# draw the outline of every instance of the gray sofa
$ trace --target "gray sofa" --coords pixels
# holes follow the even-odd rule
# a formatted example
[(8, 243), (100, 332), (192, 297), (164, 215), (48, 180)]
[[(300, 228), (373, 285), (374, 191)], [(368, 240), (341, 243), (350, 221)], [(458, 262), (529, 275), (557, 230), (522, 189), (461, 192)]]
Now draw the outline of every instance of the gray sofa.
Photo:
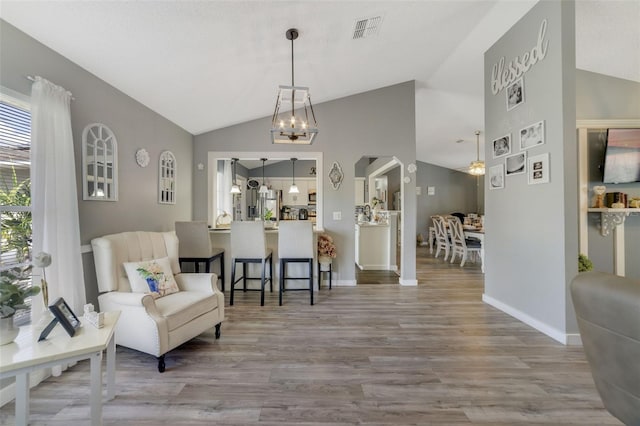
[(571, 284), (571, 291), (584, 350), (592, 372), (596, 387), (607, 410), (628, 426), (640, 426), (640, 281), (598, 272), (584, 272), (575, 277)]

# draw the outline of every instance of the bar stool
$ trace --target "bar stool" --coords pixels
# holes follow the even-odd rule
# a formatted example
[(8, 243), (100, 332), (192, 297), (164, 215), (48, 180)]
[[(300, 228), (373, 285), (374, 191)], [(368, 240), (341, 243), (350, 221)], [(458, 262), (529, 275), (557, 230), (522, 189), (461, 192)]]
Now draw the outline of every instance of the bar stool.
[(195, 272), (199, 274), (199, 265), (201, 262), (205, 263), (205, 272), (210, 273), (211, 267), (211, 263), (218, 258), (220, 265), (220, 271), (221, 289), (223, 293), (225, 288), (224, 259), (224, 249), (220, 248), (212, 247), (208, 226), (206, 221), (179, 221), (175, 223), (175, 229), (179, 242), (179, 262), (181, 269), (184, 262), (194, 262), (195, 266)]
[[(264, 306), (264, 293), (266, 282), (269, 281), (271, 293), (273, 290), (272, 279), (273, 273), (272, 250), (266, 247), (266, 239), (263, 222), (251, 222), (233, 221), (231, 224), (231, 234), (230, 238), (231, 254), (231, 286), (230, 305), (233, 306), (234, 302), (234, 292), (236, 283), (243, 280), (243, 291), (261, 291), (261, 306)], [(261, 278), (247, 276), (247, 264), (256, 263), (261, 264)], [(247, 289), (247, 280), (261, 280), (261, 289)], [(242, 263), (243, 275), (236, 280), (236, 263)], [(266, 276), (267, 261), (269, 264), (269, 277)]]
[[(279, 226), (278, 245), (278, 253), (280, 261), (279, 294), (279, 305), (282, 305), (283, 293), (286, 291), (310, 291), (310, 304), (314, 305), (313, 272), (314, 244), (313, 243), (313, 223), (306, 221), (289, 221), (287, 222), (281, 222)], [(308, 275), (303, 277), (287, 277), (286, 268), (288, 263), (308, 263)], [(287, 289), (285, 285), (286, 280), (302, 280), (303, 279), (309, 280), (309, 288)]]

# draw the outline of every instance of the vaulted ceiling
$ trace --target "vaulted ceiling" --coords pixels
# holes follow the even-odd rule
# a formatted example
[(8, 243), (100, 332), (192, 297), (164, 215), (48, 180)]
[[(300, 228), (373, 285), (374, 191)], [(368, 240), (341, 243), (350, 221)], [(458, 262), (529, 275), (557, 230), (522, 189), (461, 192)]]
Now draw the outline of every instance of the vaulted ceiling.
[[(531, 0), (399, 1), (27, 1), (2, 0), (0, 17), (194, 135), (272, 114), (277, 86), (290, 83), (290, 43), (283, 34), (290, 27), (299, 28), (300, 36), (295, 43), (296, 84), (310, 87), (314, 104), (410, 80), (416, 80), (417, 159), (453, 169), (464, 169), (476, 155), (474, 130), (483, 130), (483, 53), (537, 2)], [(576, 67), (640, 82), (640, 1), (582, 1), (576, 2)], [(360, 39), (353, 39), (355, 21), (381, 16), (379, 28), (373, 35)]]

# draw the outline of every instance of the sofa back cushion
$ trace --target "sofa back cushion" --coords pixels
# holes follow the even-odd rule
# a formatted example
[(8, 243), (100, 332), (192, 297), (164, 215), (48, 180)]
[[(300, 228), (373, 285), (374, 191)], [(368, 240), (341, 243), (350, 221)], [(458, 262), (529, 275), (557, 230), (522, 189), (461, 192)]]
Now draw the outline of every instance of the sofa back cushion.
[(175, 232), (150, 232), (138, 231), (136, 232), (125, 232), (96, 238), (91, 241), (94, 257), (99, 292), (118, 291), (131, 292), (131, 287), (123, 263), (145, 261), (167, 257), (174, 275), (180, 273), (180, 268), (178, 260), (178, 241)]

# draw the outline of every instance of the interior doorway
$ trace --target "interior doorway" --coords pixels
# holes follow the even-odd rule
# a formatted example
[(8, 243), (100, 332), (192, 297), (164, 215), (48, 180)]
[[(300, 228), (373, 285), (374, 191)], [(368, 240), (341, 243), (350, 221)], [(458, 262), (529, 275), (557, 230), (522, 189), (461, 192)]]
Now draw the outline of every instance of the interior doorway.
[(403, 253), (402, 246), (402, 203), (404, 188), (402, 181), (402, 163), (394, 157), (363, 156), (355, 165), (355, 186), (356, 242), (355, 264), (357, 284), (387, 284), (400, 282)]

